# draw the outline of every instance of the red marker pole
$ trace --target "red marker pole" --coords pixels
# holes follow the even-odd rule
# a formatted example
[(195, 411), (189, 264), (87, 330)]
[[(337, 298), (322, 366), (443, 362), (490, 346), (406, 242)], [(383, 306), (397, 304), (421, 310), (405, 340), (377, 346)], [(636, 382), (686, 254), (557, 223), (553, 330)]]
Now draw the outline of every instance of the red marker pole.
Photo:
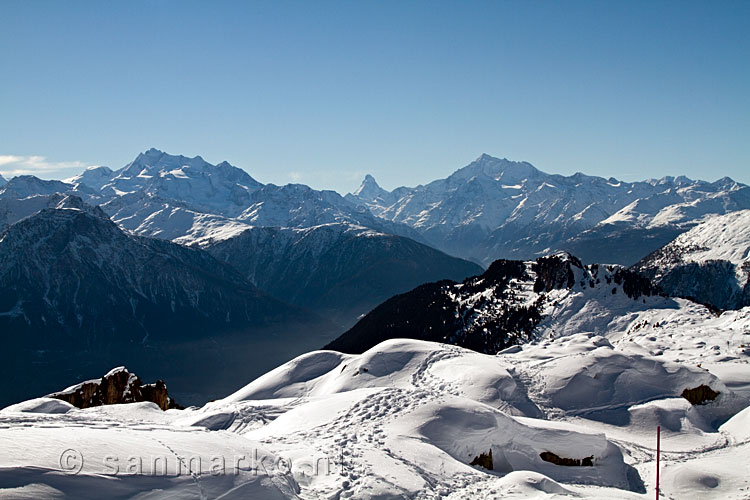
[(659, 498), (659, 494), (660, 490), (659, 485), (659, 473), (660, 451), (660, 426), (657, 426), (657, 436), (656, 459), (656, 500), (660, 499)]

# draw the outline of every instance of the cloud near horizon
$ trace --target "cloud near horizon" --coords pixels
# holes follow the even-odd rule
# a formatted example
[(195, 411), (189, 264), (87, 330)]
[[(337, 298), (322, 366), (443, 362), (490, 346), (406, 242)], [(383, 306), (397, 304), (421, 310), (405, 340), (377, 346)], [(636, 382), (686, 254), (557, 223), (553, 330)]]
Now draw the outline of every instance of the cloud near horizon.
[(74, 171), (80, 171), (92, 165), (79, 161), (67, 161), (57, 162), (48, 160), (46, 157), (38, 155), (22, 156), (24, 155), (0, 155), (0, 174), (6, 178), (10, 178), (19, 175), (50, 175), (53, 177), (60, 177), (68, 175)]

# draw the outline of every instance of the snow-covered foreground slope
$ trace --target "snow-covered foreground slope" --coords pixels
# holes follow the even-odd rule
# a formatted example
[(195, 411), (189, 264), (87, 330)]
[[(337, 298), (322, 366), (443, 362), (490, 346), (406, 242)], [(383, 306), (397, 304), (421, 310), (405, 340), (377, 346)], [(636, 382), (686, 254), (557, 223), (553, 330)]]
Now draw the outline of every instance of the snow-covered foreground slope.
[[(34, 400), (0, 411), (0, 497), (7, 498), (495, 498), (652, 498), (654, 493), (655, 428), (662, 426), (662, 491), (665, 498), (749, 498), (750, 482), (743, 465), (750, 461), (750, 436), (747, 432), (750, 374), (747, 356), (715, 356), (707, 341), (732, 344), (750, 333), (750, 309), (717, 318), (696, 313), (681, 320), (658, 311), (659, 327), (650, 323), (605, 337), (591, 333), (581, 333), (511, 348), (493, 356), (450, 345), (407, 339), (390, 339), (357, 356), (319, 350), (299, 357), (262, 376), (230, 396), (198, 408), (162, 412), (148, 402), (78, 410), (61, 401)], [(714, 400), (695, 406), (680, 395), (701, 385), (719, 393)], [(193, 474), (176, 473), (181, 464), (190, 464)]]
[(647, 276), (670, 295), (689, 297), (722, 309), (736, 309), (750, 304), (750, 210), (743, 210), (719, 216), (710, 217), (692, 229), (680, 235), (668, 244), (649, 255), (634, 266), (636, 270)]

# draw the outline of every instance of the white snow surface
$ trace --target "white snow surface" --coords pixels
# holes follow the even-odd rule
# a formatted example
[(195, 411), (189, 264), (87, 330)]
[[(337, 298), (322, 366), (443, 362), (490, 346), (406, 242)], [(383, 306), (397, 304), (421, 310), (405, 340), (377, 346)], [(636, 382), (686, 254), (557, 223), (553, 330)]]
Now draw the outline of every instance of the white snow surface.
[(727, 261), (733, 263), (739, 271), (744, 263), (750, 262), (750, 210), (743, 210), (721, 215), (706, 217), (704, 221), (688, 231), (679, 235), (661, 250), (661, 254), (674, 255), (682, 264), (693, 263), (702, 264), (711, 261)]
[[(750, 341), (750, 308), (716, 315), (689, 301), (675, 300), (667, 307), (646, 307), (623, 313), (619, 322), (607, 318), (597, 327), (574, 332), (541, 324), (537, 341), (490, 356), (447, 344), (401, 339), (388, 340), (359, 355), (318, 350), (301, 356), (256, 379), (229, 396), (194, 409), (161, 411), (151, 402), (80, 410), (44, 397), (0, 410), (0, 498), (455, 498), (652, 498), (655, 486), (655, 429), (662, 426), (661, 488), (664, 498), (704, 498), (745, 499), (750, 497), (750, 478), (742, 465), (750, 462), (750, 363), (746, 346)], [(707, 385), (720, 394), (714, 401), (694, 406), (681, 396), (682, 390)], [(541, 459), (544, 452), (580, 461), (591, 456), (592, 466), (560, 466)], [(492, 451), (493, 471), (470, 465), (475, 456)], [(69, 449), (78, 454), (63, 456), (62, 468), (74, 468), (83, 455), (83, 467), (74, 475), (61, 470), (60, 455)], [(261, 466), (240, 460), (255, 454), (266, 457)], [(192, 459), (192, 474), (177, 471)], [(595, 304), (588, 304), (589, 315), (597, 317)]]

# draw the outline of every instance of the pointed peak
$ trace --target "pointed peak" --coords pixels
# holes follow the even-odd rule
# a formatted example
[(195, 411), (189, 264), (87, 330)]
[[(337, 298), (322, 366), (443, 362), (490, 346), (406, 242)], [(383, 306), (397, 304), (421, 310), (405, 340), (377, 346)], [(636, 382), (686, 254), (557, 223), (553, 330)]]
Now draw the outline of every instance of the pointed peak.
[(385, 192), (378, 184), (372, 175), (367, 174), (363, 180), (359, 188), (354, 192), (353, 195), (362, 199), (373, 200)]
[(89, 166), (83, 171), (86, 172), (96, 172), (107, 173), (111, 173), (113, 172), (111, 168), (107, 166), (101, 165), (99, 166)]
[(59, 210), (66, 209), (72, 209), (82, 211), (94, 216), (104, 219), (108, 221), (110, 220), (106, 213), (101, 209), (99, 205), (91, 205), (83, 201), (81, 197), (74, 195), (60, 195), (59, 201), (54, 206), (54, 208)]
[(379, 187), (374, 177), (370, 174), (366, 174), (361, 185), (363, 186), (368, 185), (372, 185), (377, 186)]
[(725, 176), (713, 182), (712, 184), (716, 186), (727, 188), (729, 188), (737, 184), (733, 179), (727, 176)]
[(502, 181), (506, 184), (519, 184), (524, 180), (538, 175), (542, 173), (529, 163), (524, 161), (519, 162), (510, 160), (506, 158), (497, 158), (484, 153), (471, 163), (453, 173), (448, 179), (452, 182), (465, 182), (475, 177), (480, 178), (489, 178), (495, 181)]
[(495, 157), (494, 157), (486, 153), (483, 153), (474, 161), (477, 162), (496, 161), (500, 159)]

